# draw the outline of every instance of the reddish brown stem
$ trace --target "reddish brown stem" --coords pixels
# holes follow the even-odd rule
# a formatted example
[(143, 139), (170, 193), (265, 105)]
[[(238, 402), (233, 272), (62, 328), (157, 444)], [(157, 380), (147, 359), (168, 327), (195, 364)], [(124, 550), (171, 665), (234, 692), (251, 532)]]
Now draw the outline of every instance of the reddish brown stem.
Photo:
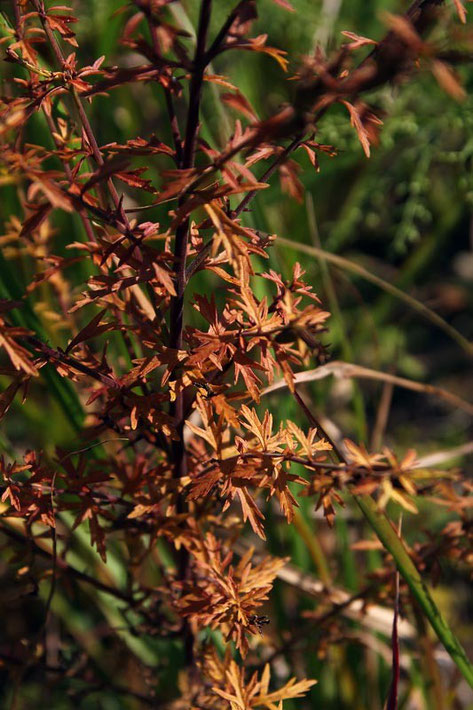
[(383, 477), (391, 473), (392, 469), (386, 464), (379, 464), (371, 470), (350, 465), (348, 462), (340, 464), (329, 463), (322, 461), (313, 460), (295, 455), (290, 454), (261, 451), (254, 451), (237, 454), (222, 461), (214, 459), (197, 475), (201, 476), (211, 471), (217, 466), (225, 464), (227, 465), (234, 461), (242, 460), (261, 459), (267, 458), (274, 459), (280, 459), (301, 465), (306, 468), (314, 470), (324, 470), (362, 476), (366, 475)]
[(210, 63), (220, 50), (226, 38), (228, 33), (234, 22), (237, 19), (240, 7), (242, 3), (239, 3), (231, 12), (222, 26), (220, 30), (212, 43), (206, 53), (205, 58), (206, 64)]
[(49, 362), (57, 362), (73, 368), (78, 371), (100, 382), (111, 389), (120, 390), (120, 384), (109, 375), (103, 374), (94, 369), (88, 367), (79, 361), (69, 355), (49, 347), (34, 336), (29, 336), (25, 339), (35, 350), (43, 354)]
[[(212, 0), (202, 0), (197, 37), (197, 43), (190, 89), (188, 112), (182, 159), (182, 168), (186, 169), (193, 166), (198, 128), (203, 79), (206, 66), (205, 59), (205, 49), (211, 11)], [(176, 296), (172, 299), (170, 315), (170, 348), (182, 349), (184, 296), (186, 283), (186, 258), (188, 245), (189, 219), (185, 219), (176, 229), (174, 251), (176, 274)], [(184, 400), (182, 392), (178, 392), (175, 402), (171, 409), (171, 413), (177, 421), (177, 430), (178, 440), (174, 442), (172, 449), (175, 477), (185, 476), (187, 471), (187, 461), (184, 440)], [(187, 664), (191, 665), (193, 661), (193, 638), (188, 624), (185, 625), (185, 649)], [(188, 552), (183, 549), (179, 562), (181, 579), (188, 575)], [(183, 512), (184, 504), (183, 496), (179, 496), (177, 506), (179, 512)], [(185, 194), (180, 200), (181, 204), (186, 199)]]
[[(211, 0), (202, 0), (193, 75), (191, 83), (186, 131), (183, 152), (183, 168), (187, 169), (193, 166), (196, 139), (199, 119), (201, 95), (204, 75), (206, 65), (204, 61), (205, 45), (210, 18)], [(176, 268), (176, 295), (173, 300), (171, 308), (170, 339), (170, 346), (177, 349), (181, 348), (182, 344), (184, 293), (186, 284), (186, 260), (188, 241), (189, 219), (185, 219), (178, 227), (176, 231), (174, 252)], [(182, 406), (182, 396), (177, 395), (180, 402), (176, 402), (176, 409)], [(176, 415), (180, 420), (183, 414), (176, 411)], [(186, 198), (182, 196), (181, 203)]]

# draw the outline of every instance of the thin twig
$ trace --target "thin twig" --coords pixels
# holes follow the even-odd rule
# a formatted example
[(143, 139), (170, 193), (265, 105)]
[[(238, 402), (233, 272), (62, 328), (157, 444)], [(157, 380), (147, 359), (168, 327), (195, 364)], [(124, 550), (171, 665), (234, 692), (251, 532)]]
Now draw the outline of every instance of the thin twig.
[[(86, 113), (81, 99), (75, 87), (71, 86), (70, 92), (86, 137), (92, 151), (93, 157), (100, 169), (104, 164), (104, 160), (97, 142), (93, 129)], [(62, 50), (49, 23), (43, 0), (32, 0), (52, 49), (55, 59), (60, 69), (64, 70), (66, 59)], [(115, 208), (125, 227), (125, 235), (133, 239), (131, 226), (122, 204), (123, 200), (118, 194), (111, 177), (107, 181), (107, 186)], [(155, 312), (145, 295), (137, 285), (132, 285), (131, 290), (138, 303), (152, 321), (155, 316)], [(107, 201), (99, 183), (99, 193), (103, 209), (107, 209)]]
[(48, 361), (57, 362), (73, 368), (110, 388), (117, 390), (121, 390), (120, 384), (114, 379), (108, 375), (99, 372), (85, 365), (71, 356), (58, 350), (51, 348), (34, 336), (28, 336), (26, 340), (33, 348), (47, 357)]
[[(412, 380), (358, 365), (339, 361), (333, 361), (327, 364), (305, 372), (297, 373), (294, 378), (295, 384), (299, 384), (316, 381), (331, 376), (346, 378), (357, 378), (375, 380), (384, 382), (413, 391), (434, 396), (444, 400), (454, 407), (460, 409), (473, 416), (473, 404), (443, 388), (427, 383), (422, 383)], [(279, 380), (261, 391), (261, 395), (265, 395), (287, 387), (286, 380)]]

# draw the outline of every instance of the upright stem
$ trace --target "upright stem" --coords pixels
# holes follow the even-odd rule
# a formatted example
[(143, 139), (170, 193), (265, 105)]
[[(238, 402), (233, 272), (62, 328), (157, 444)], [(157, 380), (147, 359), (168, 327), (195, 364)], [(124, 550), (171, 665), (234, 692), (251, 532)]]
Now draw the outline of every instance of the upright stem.
[(202, 0), (197, 39), (197, 43), (194, 61), (194, 68), (190, 86), (189, 102), (183, 158), (183, 167), (188, 168), (192, 166), (194, 161), (194, 154), (200, 110), (201, 92), (204, 74), (207, 63), (205, 57), (205, 48), (210, 18), (212, 0)]
[[(206, 66), (205, 49), (211, 12), (212, 0), (202, 0), (201, 6), (193, 71), (190, 87), (189, 102), (182, 157), (182, 169), (193, 168), (195, 156), (195, 148), (199, 123), (200, 106), (204, 74)], [(182, 348), (184, 296), (186, 284), (186, 260), (189, 231), (189, 217), (176, 228), (174, 251), (176, 275), (176, 296), (172, 299), (170, 314), (170, 347), (177, 349)], [(177, 422), (178, 441), (173, 441), (172, 451), (175, 476), (181, 477), (187, 474), (187, 464), (184, 440), (184, 398), (182, 392), (178, 392), (170, 411)], [(193, 636), (187, 623), (184, 629), (185, 637), (184, 641), (187, 665), (191, 665), (193, 661)], [(188, 552), (182, 548), (179, 563), (179, 573), (181, 580), (187, 576), (188, 566)], [(184, 500), (180, 495), (177, 502), (178, 513), (184, 512)], [(186, 195), (182, 195), (180, 205), (186, 199)]]
[[(203, 79), (206, 65), (205, 60), (205, 46), (210, 18), (212, 0), (202, 0), (193, 73), (190, 87), (189, 104), (183, 151), (182, 169), (188, 169), (193, 167), (198, 126)], [(170, 340), (170, 347), (180, 349), (182, 344), (184, 292), (186, 284), (186, 262), (189, 228), (189, 219), (185, 219), (178, 227), (176, 231), (174, 250), (176, 274), (176, 295), (173, 299), (171, 307)], [(182, 415), (182, 395), (177, 395), (174, 414), (179, 420)], [(185, 194), (181, 199), (181, 205), (185, 198)]]

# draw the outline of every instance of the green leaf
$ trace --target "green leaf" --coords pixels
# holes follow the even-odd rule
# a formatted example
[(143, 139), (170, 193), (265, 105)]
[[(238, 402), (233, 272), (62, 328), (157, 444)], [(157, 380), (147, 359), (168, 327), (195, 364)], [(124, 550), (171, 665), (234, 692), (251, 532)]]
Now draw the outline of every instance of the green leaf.
[[(11, 311), (9, 317), (15, 325), (27, 328), (35, 333), (43, 342), (47, 341), (48, 337), (39, 319), (29, 303), (24, 297), (23, 289), (13, 275), (11, 267), (0, 252), (0, 293), (1, 297), (12, 300), (22, 300), (22, 306)], [(60, 405), (73, 429), (78, 432), (82, 430), (84, 414), (82, 407), (76, 392), (70, 381), (62, 378), (52, 365), (46, 365), (39, 371), (47, 383), (48, 389)]]
[(379, 539), (391, 554), (400, 573), (408, 585), (412, 594), (421, 608), (441, 642), (470, 686), (473, 687), (473, 667), (462, 646), (437, 607), (427, 587), (409, 554), (402, 540), (397, 533), (386, 515), (378, 509), (376, 503), (371, 496), (355, 496), (355, 500)]

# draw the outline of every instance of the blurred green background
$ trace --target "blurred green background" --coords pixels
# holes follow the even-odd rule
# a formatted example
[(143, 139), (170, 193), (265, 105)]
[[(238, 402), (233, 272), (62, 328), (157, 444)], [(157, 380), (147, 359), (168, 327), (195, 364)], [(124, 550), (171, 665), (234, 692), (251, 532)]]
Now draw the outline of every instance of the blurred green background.
[[(400, 85), (383, 87), (366, 98), (384, 115), (380, 141), (367, 160), (343, 107), (331, 109), (319, 124), (315, 140), (336, 147), (337, 157), (321, 156), (318, 174), (301, 151), (296, 156), (306, 194), (301, 204), (282, 191), (277, 177), (268, 190), (259, 193), (243, 218), (246, 224), (289, 240), (293, 246), (276, 242), (265, 266), (288, 277), (296, 260), (301, 262), (314, 289), (332, 315), (326, 340), (331, 357), (439, 386), (468, 399), (473, 392), (471, 360), (457, 342), (405, 303), (363, 277), (297, 250), (300, 244), (319, 247), (354, 262), (433, 309), (469, 340), (473, 340), (473, 175), (473, 69), (464, 65), (459, 69), (467, 95), (463, 102), (454, 102), (427, 71)], [(69, 709), (73, 707), (114, 709), (147, 707), (141, 695), (157, 688), (156, 708), (175, 695), (182, 652), (178, 643), (160, 640), (138, 629), (140, 619), (124, 618), (118, 600), (73, 583), (70, 589), (59, 588), (54, 596), (50, 646), (67, 666), (80, 662), (84, 653), (93, 660), (96, 692), (90, 693), (77, 681), (26, 670), (15, 696), (13, 677), (0, 668), (5, 694), (0, 707)], [(325, 651), (323, 643), (326, 627), (307, 626), (301, 612), (317, 610), (323, 601), (293, 590), (278, 581), (267, 611), (272, 621), (266, 636), (276, 648), (284, 643), (288, 629), (298, 629), (301, 641), (274, 661), (273, 676), (281, 683), (292, 673), (319, 679), (308, 698), (286, 706), (329, 710), (381, 709), (390, 683), (390, 639), (350, 620), (329, 632), (341, 640)], [(462, 445), (471, 439), (471, 418), (438, 399), (396, 387), (392, 392), (381, 382), (326, 379), (306, 386), (304, 395), (332, 431), (376, 447), (386, 444), (401, 454), (411, 446), (421, 455)], [(348, 500), (332, 532), (313, 510), (313, 503), (302, 498), (300, 523), (288, 528), (276, 510), (268, 510), (268, 548), (276, 555), (290, 555), (293, 565), (303, 573), (354, 593), (365, 587), (382, 562), (379, 551), (353, 552), (352, 543), (370, 536), (355, 507)], [(394, 0), (292, 0), (296, 13), (287, 13), (269, 0), (261, 0), (252, 34), (268, 33), (270, 44), (289, 52), (289, 75), (297, 70), (298, 60), (319, 44), (328, 52), (341, 45), (343, 29), (377, 39), (385, 32), (380, 11), (400, 12), (406, 5)], [(142, 83), (124, 86), (94, 100), (88, 112), (100, 145), (155, 133), (160, 140), (171, 143), (161, 89)], [(73, 429), (44, 383), (36, 383), (25, 406), (17, 402), (0, 427), (0, 442), (6, 457), (17, 457), (30, 447), (52, 454), (56, 444), (70, 450), (77, 445)], [(473, 708), (473, 697), (445, 661), (439, 672), (427, 667), (424, 646), (411, 642), (401, 648), (405, 655), (400, 708)], [(229, 52), (215, 59), (212, 70), (229, 78), (245, 94), (261, 118), (271, 115), (291, 95), (292, 87), (278, 65), (265, 55)], [(89, 64), (104, 53), (106, 65), (133, 65), (143, 62), (117, 43), (126, 15), (114, 13), (125, 4), (114, 0), (75, 1), (80, 62)], [(50, 584), (46, 579), (36, 596), (11, 573), (25, 564), (25, 552), (5, 537), (0, 582), (6, 593), (0, 643), (4, 650), (13, 639), (31, 635), (40, 619)], [(471, 655), (473, 619), (469, 570), (443, 562), (443, 579), (435, 595)], [(77, 531), (71, 558), (77, 569), (125, 586), (127, 557), (118, 539), (106, 567), (88, 547), (87, 526)], [(205, 86), (201, 135), (214, 147), (224, 146), (237, 114), (219, 100), (220, 89)], [(411, 545), (442, 529), (448, 514), (424, 502), (418, 516), (406, 515), (403, 529)], [(84, 240), (80, 220), (55, 211), (52, 253), (70, 255), (65, 244)], [(31, 280), (33, 264), (26, 257), (11, 253), (4, 240), (4, 256), (20, 290)], [(266, 400), (275, 416), (300, 420), (292, 397), (278, 393)], [(46, 311), (36, 313), (51, 343), (64, 347), (67, 334)], [(4, 222), (19, 211), (14, 187), (3, 181), (0, 216)], [(198, 3), (194, 0), (170, 5), (175, 21), (194, 26)], [(30, 121), (30, 141), (51, 145), (42, 114)], [(223, 287), (211, 276), (196, 275), (188, 290), (209, 292)], [(83, 264), (66, 272), (78, 294), (90, 271)], [(214, 2), (213, 33), (219, 28), (232, 6), (228, 1)], [(166, 226), (166, 205), (144, 214)], [(160, 185), (159, 169), (172, 166), (161, 160), (145, 175)], [(141, 196), (126, 187), (127, 205), (133, 207)], [(57, 306), (56, 296), (45, 287), (52, 314)], [(255, 278), (256, 293), (263, 296), (266, 282)], [(6, 22), (12, 18), (7, 2), (1, 4)], [(3, 65), (1, 83), (7, 82), (11, 69)], [(444, 41), (445, 27), (436, 29), (438, 42)], [(185, 97), (177, 105), (181, 116), (185, 116)], [(117, 343), (115, 361), (124, 368)], [(189, 323), (194, 317), (189, 307), (186, 317)], [(468, 467), (468, 459), (452, 461)]]

